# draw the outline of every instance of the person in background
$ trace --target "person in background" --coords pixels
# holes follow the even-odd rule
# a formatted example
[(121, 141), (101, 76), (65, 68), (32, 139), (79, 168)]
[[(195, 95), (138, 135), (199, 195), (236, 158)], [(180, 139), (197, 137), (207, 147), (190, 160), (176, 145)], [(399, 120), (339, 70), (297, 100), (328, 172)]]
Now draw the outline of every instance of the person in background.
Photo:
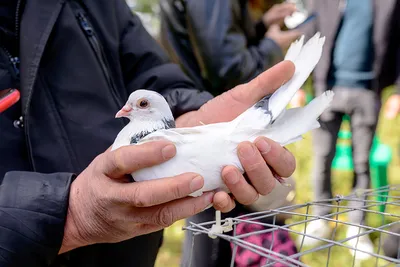
[(132, 92), (140, 88), (157, 91), (164, 96), (170, 105), (177, 127), (192, 127), (202, 121), (206, 124), (232, 120), (264, 96), (272, 93), (294, 74), (293, 62), (284, 62), (258, 76), (257, 80), (238, 86), (224, 96), (214, 98), (210, 93), (198, 89), (176, 64), (172, 64), (162, 49), (146, 31), (137, 15), (133, 14), (124, 0), (7, 0), (0, 3), (0, 95), (9, 88), (17, 88), (21, 93), (21, 100), (0, 113), (0, 267), (89, 266), (148, 267), (153, 266), (162, 241), (163, 229), (174, 222), (200, 212), (212, 204), (222, 211), (230, 211), (235, 205), (233, 197), (240, 203), (253, 203), (261, 193), (266, 194), (272, 189), (274, 178), (268, 165), (284, 177), (291, 175), (296, 167), (293, 155), (272, 140), (261, 138), (256, 142), (239, 144), (238, 150), (246, 156), (240, 159), (248, 177), (247, 181), (237, 168), (225, 168), (221, 175), (233, 196), (220, 192), (210, 192), (196, 198), (186, 197), (192, 192), (203, 187), (204, 179), (195, 174), (185, 173), (174, 177), (134, 183), (129, 174), (134, 171), (164, 162), (175, 156), (176, 148), (171, 142), (159, 141), (137, 146), (125, 146), (113, 151), (109, 149), (120, 130), (128, 121), (114, 118), (117, 111), (121, 109)]
[(275, 5), (263, 15), (261, 20), (256, 23), (252, 20), (249, 8), (249, 0), (223, 0), (219, 1), (209, 0), (160, 0), (161, 12), (161, 43), (174, 62), (178, 63), (189, 77), (195, 82), (196, 86), (217, 95), (238, 84), (246, 82), (283, 59), (283, 52), (299, 35), (299, 31), (281, 31), (281, 26), (285, 17), (291, 14), (296, 10), (294, 4), (286, 3)]
[[(309, 10), (317, 13), (317, 18), (300, 28), (309, 38), (318, 30), (326, 39), (323, 54), (313, 74), (313, 82), (316, 96), (327, 90), (334, 90), (335, 96), (330, 108), (320, 116), (321, 128), (313, 130), (314, 157), (313, 178), (314, 200), (332, 199), (331, 165), (335, 155), (337, 138), (344, 114), (349, 115), (351, 120), (354, 172), (353, 191), (369, 188), (371, 179), (370, 174), (369, 157), (381, 106), (381, 92), (383, 88), (393, 84), (397, 84), (397, 92), (388, 99), (386, 110), (387, 114), (392, 116), (400, 111), (400, 91), (399, 66), (400, 47), (399, 43), (400, 21), (399, 1), (395, 0), (388, 1), (366, 0), (311, 0), (306, 3)], [(311, 235), (322, 238), (330, 238), (330, 229), (326, 220), (316, 220), (308, 224), (306, 232)], [(364, 235), (358, 239), (358, 249), (369, 252), (373, 252), (373, 245), (368, 235)], [(348, 213), (350, 222), (357, 224), (365, 224), (365, 212), (357, 210)], [(315, 215), (323, 216), (332, 212), (330, 207), (321, 205), (316, 207), (313, 211)], [(300, 91), (292, 100), (292, 106), (304, 105), (305, 100), (304, 92)], [(347, 231), (347, 237), (355, 236), (359, 232), (359, 227), (349, 227)], [(348, 206), (357, 209), (364, 205), (363, 201), (351, 201)], [(318, 239), (307, 238), (305, 244), (311, 246), (318, 245)], [(356, 246), (357, 238), (349, 240), (349, 245)], [(356, 253), (361, 257), (368, 257), (366, 253)]]
[[(161, 20), (160, 42), (172, 60), (180, 65), (186, 74), (195, 82), (197, 87), (210, 92), (214, 95), (222, 94), (229, 88), (238, 84), (245, 83), (283, 59), (284, 52), (294, 40), (298, 38), (301, 33), (295, 30), (289, 31), (280, 30), (285, 17), (292, 14), (296, 9), (295, 5), (289, 3), (275, 4), (266, 12), (262, 15), (260, 20), (255, 22), (251, 16), (250, 5), (257, 3), (245, 0), (160, 0)], [(183, 246), (182, 266), (226, 266), (230, 264), (232, 253), (229, 242), (218, 238), (213, 240), (205, 236), (197, 236), (195, 240), (196, 244), (192, 252), (192, 235), (187, 230)], [(193, 222), (201, 222), (214, 220), (214, 210), (210, 209), (188, 219)], [(236, 216), (247, 213), (252, 210), (248, 207), (238, 204), (234, 210), (222, 216)], [(244, 256), (237, 254), (236, 263), (246, 261), (248, 256), (251, 257), (252, 252), (248, 251)], [(286, 252), (291, 255), (295, 243), (288, 237), (285, 242), (291, 244), (287, 246), (292, 250)], [(251, 225), (244, 225), (243, 231), (247, 231)], [(269, 233), (259, 238), (264, 239), (270, 238)], [(254, 260), (253, 264), (258, 266), (261, 262)], [(278, 223), (284, 223), (283, 219)]]

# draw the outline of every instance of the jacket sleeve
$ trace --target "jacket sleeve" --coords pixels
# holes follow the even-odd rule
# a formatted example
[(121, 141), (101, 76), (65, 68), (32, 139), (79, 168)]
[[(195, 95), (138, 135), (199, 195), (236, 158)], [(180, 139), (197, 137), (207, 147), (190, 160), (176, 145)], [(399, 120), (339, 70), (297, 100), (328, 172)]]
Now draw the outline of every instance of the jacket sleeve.
[(242, 83), (247, 82), (283, 59), (283, 55), (281, 49), (273, 40), (266, 38), (261, 39), (257, 44), (249, 45), (245, 34), (241, 28), (234, 21), (234, 1), (226, 0), (204, 0), (200, 1), (196, 0), (186, 1), (186, 12), (189, 37), (204, 77), (211, 82), (213, 88), (224, 91)]
[(55, 258), (58, 254), (63, 239), (65, 219), (67, 213), (70, 185), (74, 176), (66, 173), (44, 174), (25, 172), (8, 172), (0, 182), (0, 266), (4, 267), (19, 266), (28, 266), (37, 267), (48, 266)]
[(120, 57), (126, 85), (130, 92), (140, 88), (151, 89), (157, 91), (163, 95), (167, 100), (175, 117), (177, 117), (187, 112), (196, 110), (213, 97), (210, 93), (203, 91), (194, 88), (194, 84), (183, 72), (178, 65), (172, 63), (159, 45), (145, 29), (137, 15), (133, 14), (124, 0), (116, 0), (116, 13), (118, 16), (119, 27), (121, 31), (120, 36)]

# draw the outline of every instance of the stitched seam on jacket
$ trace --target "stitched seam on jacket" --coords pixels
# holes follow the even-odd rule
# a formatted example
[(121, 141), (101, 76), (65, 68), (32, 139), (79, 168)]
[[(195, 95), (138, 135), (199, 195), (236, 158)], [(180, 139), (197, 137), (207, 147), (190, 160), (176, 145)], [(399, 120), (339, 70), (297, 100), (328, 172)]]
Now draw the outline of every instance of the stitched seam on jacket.
[(55, 117), (56, 122), (65, 141), (62, 143), (65, 143), (65, 147), (67, 150), (71, 160), (70, 161), (71, 167), (74, 169), (79, 166), (79, 162), (78, 164), (77, 158), (72, 148), (70, 140), (64, 126), (62, 122), (60, 113), (56, 107), (54, 99), (48, 86), (47, 82), (43, 76), (44, 75), (40, 75), (40, 79), (41, 79), (44, 91), (47, 94), (50, 105), (52, 110)]

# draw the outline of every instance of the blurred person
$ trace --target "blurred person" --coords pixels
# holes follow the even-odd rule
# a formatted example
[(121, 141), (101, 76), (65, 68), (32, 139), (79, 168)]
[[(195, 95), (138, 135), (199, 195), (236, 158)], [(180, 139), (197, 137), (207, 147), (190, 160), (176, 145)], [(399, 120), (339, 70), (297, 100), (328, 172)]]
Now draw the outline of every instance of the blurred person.
[[(248, 81), (283, 59), (283, 53), (296, 38), (301, 34), (297, 30), (287, 31), (280, 30), (285, 17), (292, 14), (296, 9), (294, 4), (286, 3), (273, 5), (262, 17), (260, 21), (254, 22), (251, 16), (249, 6), (251, 1), (243, 0), (160, 0), (161, 16), (161, 43), (173, 61), (179, 64), (187, 75), (195, 82), (197, 88), (201, 88), (210, 92), (214, 95), (219, 95), (231, 87)], [(196, 245), (192, 252), (192, 234), (187, 231), (184, 240), (182, 266), (225, 266), (230, 263), (232, 254), (229, 242), (217, 238), (213, 240), (204, 235), (196, 237)], [(211, 208), (189, 219), (193, 222), (201, 222), (214, 220), (215, 214)], [(247, 207), (239, 205), (233, 210), (222, 217), (235, 216), (250, 212)], [(243, 227), (244, 232), (249, 228)], [(292, 241), (288, 237), (287, 242)]]
[(283, 59), (283, 53), (295, 39), (299, 37), (299, 32), (294, 30), (290, 31), (282, 31), (280, 27), (283, 23), (284, 18), (295, 11), (295, 5), (288, 3), (275, 5), (263, 15), (261, 20), (256, 23), (252, 20), (249, 10), (249, 1), (245, 0), (160, 0), (161, 12), (161, 31), (160, 36), (162, 44), (171, 58), (182, 67), (186, 74), (195, 82), (197, 87), (209, 91), (215, 95), (220, 94), (235, 85), (246, 82)]
[[(350, 115), (351, 121), (354, 173), (353, 191), (368, 189), (370, 185), (370, 170), (369, 157), (381, 106), (381, 93), (384, 88), (393, 84), (397, 84), (397, 92), (388, 99), (386, 110), (387, 116), (393, 117), (400, 109), (400, 84), (399, 67), (400, 45), (399, 40), (400, 34), (399, 1), (355, 0), (311, 0), (306, 2), (308, 9), (317, 13), (318, 17), (300, 28), (309, 38), (318, 30), (326, 39), (323, 54), (313, 73), (313, 83), (315, 94), (319, 95), (327, 90), (334, 90), (335, 96), (330, 108), (322, 114), (320, 118), (321, 128), (313, 131), (314, 156), (313, 177), (314, 200), (331, 199), (332, 195), (331, 167), (336, 151), (336, 142), (344, 114)], [(307, 225), (307, 233), (317, 237), (330, 238), (330, 230), (327, 221), (321, 220), (315, 220)], [(368, 235), (364, 235), (358, 239), (358, 249), (373, 253), (373, 245)], [(357, 210), (348, 213), (349, 221), (356, 224), (365, 224), (365, 212)], [(299, 106), (304, 105), (306, 97), (304, 91), (299, 91), (291, 102), (292, 106)], [(330, 207), (322, 205), (316, 205), (313, 211), (315, 215), (323, 216), (332, 212)], [(349, 237), (358, 235), (359, 227), (349, 227), (345, 236)], [(348, 203), (351, 208), (358, 209), (364, 206), (363, 201), (352, 201)], [(313, 247), (320, 242), (316, 239), (307, 238), (305, 244)], [(350, 246), (356, 246), (357, 238), (349, 240)], [(367, 258), (367, 254), (356, 253), (359, 256)]]
[[(189, 172), (175, 177), (144, 182), (131, 182), (129, 174), (136, 170), (161, 163), (175, 156), (176, 149), (170, 142), (160, 141), (138, 146), (128, 146), (112, 151), (108, 149), (127, 121), (114, 119), (114, 115), (124, 104), (130, 93), (140, 88), (158, 91), (167, 99), (175, 116), (177, 127), (197, 125), (199, 121), (210, 123), (231, 120), (262, 97), (271, 93), (294, 74), (293, 63), (284, 62), (258, 77), (257, 81), (241, 85), (214, 100), (211, 94), (197, 89), (176, 65), (171, 63), (163, 51), (144, 29), (138, 17), (134, 15), (123, 0), (76, 1), (12, 0), (0, 2), (0, 97), (6, 88), (18, 88), (21, 92), (21, 100), (0, 113), (0, 267), (21, 266), (87, 266), (153, 266), (162, 240), (162, 229), (176, 221), (196, 214), (211, 204), (225, 213), (236, 205), (231, 196), (223, 192), (209, 193), (197, 198), (186, 198), (188, 194), (202, 186), (203, 178)], [(241, 161), (245, 170), (252, 166), (252, 171), (246, 178), (234, 168), (224, 169), (221, 175), (238, 203), (253, 203), (261, 192), (266, 193), (272, 189), (266, 184), (275, 181), (267, 164), (284, 177), (291, 175), (295, 167), (293, 155), (273, 141), (263, 138), (253, 143), (239, 144), (238, 151), (256, 151)], [(259, 141), (271, 146), (270, 153), (262, 155)], [(233, 173), (239, 174), (239, 182), (232, 184), (227, 177)]]

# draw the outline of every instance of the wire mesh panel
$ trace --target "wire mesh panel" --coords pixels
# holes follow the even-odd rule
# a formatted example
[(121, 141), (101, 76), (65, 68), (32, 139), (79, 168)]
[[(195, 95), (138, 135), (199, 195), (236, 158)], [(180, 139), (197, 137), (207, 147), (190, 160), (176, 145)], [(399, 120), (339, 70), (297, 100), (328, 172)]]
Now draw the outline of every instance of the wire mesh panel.
[[(235, 261), (238, 252), (249, 251), (264, 259), (259, 266), (338, 266), (332, 264), (333, 259), (342, 257), (346, 253), (351, 255), (351, 262), (345, 261), (341, 266), (400, 266), (400, 185), (393, 185), (371, 190), (366, 190), (346, 196), (340, 196), (330, 199), (289, 206), (282, 208), (247, 214), (233, 218), (228, 218), (224, 220), (207, 222), (196, 224), (191, 222), (184, 230), (191, 231), (194, 236), (193, 241), (193, 250), (196, 245), (196, 236), (203, 234), (208, 235), (212, 238), (218, 237), (229, 241), (232, 246), (232, 257), (231, 266), (236, 266)], [(277, 252), (272, 249), (282, 234), (289, 234), (292, 239), (296, 241), (296, 252), (290, 254)], [(324, 224), (329, 226), (329, 234), (324, 237), (320, 234), (309, 233), (307, 226), (316, 223)], [(358, 222), (349, 222), (348, 215), (353, 212), (364, 212), (368, 218), (368, 223)], [(332, 212), (327, 215), (321, 216), (313, 215), (312, 211), (316, 206), (329, 208)], [(361, 240), (367, 236), (373, 241), (373, 251), (363, 248)], [(293, 216), (283, 224), (279, 226), (276, 222), (276, 217), (283, 214)], [(258, 242), (255, 236), (270, 233), (270, 238), (267, 243)], [(250, 226), (245, 233), (238, 234), (238, 229), (244, 225)], [(222, 234), (214, 231), (217, 224), (226, 230)], [(318, 254), (317, 260), (309, 261), (307, 256)], [(343, 228), (348, 229), (345, 235)], [(314, 246), (309, 246), (312, 242)]]

